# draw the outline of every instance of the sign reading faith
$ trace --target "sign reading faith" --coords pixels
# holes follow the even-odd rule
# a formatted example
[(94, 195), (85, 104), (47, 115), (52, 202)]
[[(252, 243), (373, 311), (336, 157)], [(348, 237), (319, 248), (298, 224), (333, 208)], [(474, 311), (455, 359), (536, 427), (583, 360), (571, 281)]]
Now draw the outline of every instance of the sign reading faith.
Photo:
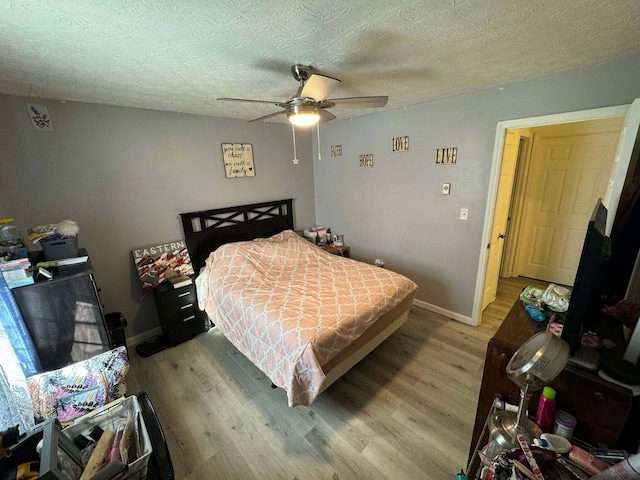
[(392, 151), (395, 152), (404, 152), (409, 150), (409, 137), (407, 136), (402, 136), (400, 137), (396, 137), (392, 139)]
[(373, 154), (361, 154), (363, 155), (359, 155), (359, 163), (360, 167), (373, 167)]
[(255, 176), (255, 172), (252, 145), (250, 144), (222, 143), (222, 149), (226, 178), (243, 177), (251, 177)]
[(452, 147), (448, 148), (441, 148), (437, 149), (436, 158), (435, 164), (455, 164), (457, 160), (457, 147)]
[(342, 157), (342, 145), (332, 145), (331, 148), (331, 157)]

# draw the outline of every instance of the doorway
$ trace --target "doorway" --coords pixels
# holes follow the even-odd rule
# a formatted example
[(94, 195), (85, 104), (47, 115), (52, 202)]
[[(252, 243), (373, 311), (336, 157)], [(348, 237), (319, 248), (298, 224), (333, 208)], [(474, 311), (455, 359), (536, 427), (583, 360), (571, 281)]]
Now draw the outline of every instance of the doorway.
[(512, 246), (515, 250), (513, 267), (508, 273), (512, 276), (522, 276), (568, 286), (573, 285), (588, 221), (598, 198), (604, 198), (622, 128), (623, 117), (612, 118), (543, 127), (532, 128), (532, 145), (524, 188), (515, 193), (522, 198), (521, 209), (512, 209), (512, 217), (519, 217), (518, 229), (510, 231)]
[[(478, 325), (482, 311), (489, 252), (487, 248), (491, 239), (494, 214), (496, 210), (496, 200), (500, 176), (502, 157), (505, 146), (506, 132), (511, 129), (524, 129), (592, 120), (626, 116), (622, 135), (620, 135), (615, 162), (607, 180), (607, 188), (604, 201), (611, 213), (608, 218), (607, 231), (610, 231), (621, 190), (624, 183), (626, 173), (640, 123), (640, 100), (636, 100), (631, 107), (623, 106), (613, 107), (517, 120), (498, 123), (494, 149), (494, 153), (487, 205), (485, 215), (485, 223), (483, 237), (486, 241), (482, 244), (472, 319), (472, 324)], [(631, 135), (626, 134), (627, 130)]]

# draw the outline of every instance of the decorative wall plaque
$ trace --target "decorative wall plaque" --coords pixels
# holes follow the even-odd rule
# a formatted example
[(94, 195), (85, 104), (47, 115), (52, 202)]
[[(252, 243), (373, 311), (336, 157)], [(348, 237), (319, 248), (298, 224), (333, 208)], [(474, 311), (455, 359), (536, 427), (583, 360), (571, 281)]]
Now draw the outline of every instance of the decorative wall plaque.
[(457, 147), (452, 147), (448, 148), (441, 148), (437, 149), (435, 163), (438, 164), (455, 164), (457, 160)]
[(395, 152), (404, 152), (409, 150), (409, 137), (407, 136), (402, 136), (400, 137), (394, 137), (392, 140), (392, 151)]
[(137, 249), (131, 251), (133, 258), (143, 289), (154, 288), (165, 281), (165, 273), (169, 270), (173, 270), (176, 274), (189, 276), (195, 274), (191, 261), (189, 253), (184, 240), (178, 240), (169, 243), (153, 245)]
[(226, 177), (228, 178), (241, 177), (251, 177), (255, 176), (255, 171), (253, 155), (252, 144), (222, 143), (222, 150)]
[(28, 102), (25, 102), (26, 107), (34, 130), (39, 131), (46, 131), (53, 132), (55, 131), (52, 122), (52, 120), (46, 105), (37, 104)]
[(362, 167), (373, 167), (373, 154), (361, 154), (363, 155), (359, 155), (359, 166)]
[(342, 145), (331, 145), (331, 157), (342, 157)]

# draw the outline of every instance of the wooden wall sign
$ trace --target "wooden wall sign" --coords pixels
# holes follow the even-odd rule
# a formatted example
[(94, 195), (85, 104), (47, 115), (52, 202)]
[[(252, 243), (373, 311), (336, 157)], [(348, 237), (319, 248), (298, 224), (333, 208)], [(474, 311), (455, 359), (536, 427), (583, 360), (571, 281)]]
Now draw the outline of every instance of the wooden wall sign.
[(226, 178), (243, 177), (251, 177), (255, 176), (255, 171), (253, 155), (252, 144), (222, 143), (222, 149)]
[(360, 167), (373, 167), (373, 154), (361, 154), (363, 155), (359, 155), (359, 163)]
[(400, 137), (394, 137), (392, 140), (392, 151), (395, 152), (405, 152), (409, 150), (409, 137), (407, 136), (402, 136)]
[(342, 145), (331, 145), (331, 157), (342, 157)]
[(457, 161), (457, 147), (452, 147), (448, 148), (441, 148), (437, 149), (435, 163), (438, 164), (455, 164)]

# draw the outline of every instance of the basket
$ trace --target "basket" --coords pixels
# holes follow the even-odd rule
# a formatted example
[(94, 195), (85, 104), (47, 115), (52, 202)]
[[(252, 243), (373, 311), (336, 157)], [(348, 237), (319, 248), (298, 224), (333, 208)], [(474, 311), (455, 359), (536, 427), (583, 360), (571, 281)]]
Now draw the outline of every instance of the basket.
[(45, 238), (40, 240), (46, 261), (51, 261), (75, 257), (78, 257), (78, 241), (77, 237), (66, 237), (64, 238)]
[(80, 418), (71, 425), (63, 429), (64, 434), (71, 440), (81, 433), (87, 436), (89, 431), (96, 426), (104, 429), (109, 427), (112, 423), (129, 417), (135, 419), (138, 425), (140, 451), (137, 459), (126, 465), (126, 469), (112, 476), (105, 475), (106, 468), (94, 475), (91, 480), (143, 480), (147, 478), (149, 460), (153, 450), (149, 435), (138, 400), (136, 396), (130, 396), (105, 406)]

